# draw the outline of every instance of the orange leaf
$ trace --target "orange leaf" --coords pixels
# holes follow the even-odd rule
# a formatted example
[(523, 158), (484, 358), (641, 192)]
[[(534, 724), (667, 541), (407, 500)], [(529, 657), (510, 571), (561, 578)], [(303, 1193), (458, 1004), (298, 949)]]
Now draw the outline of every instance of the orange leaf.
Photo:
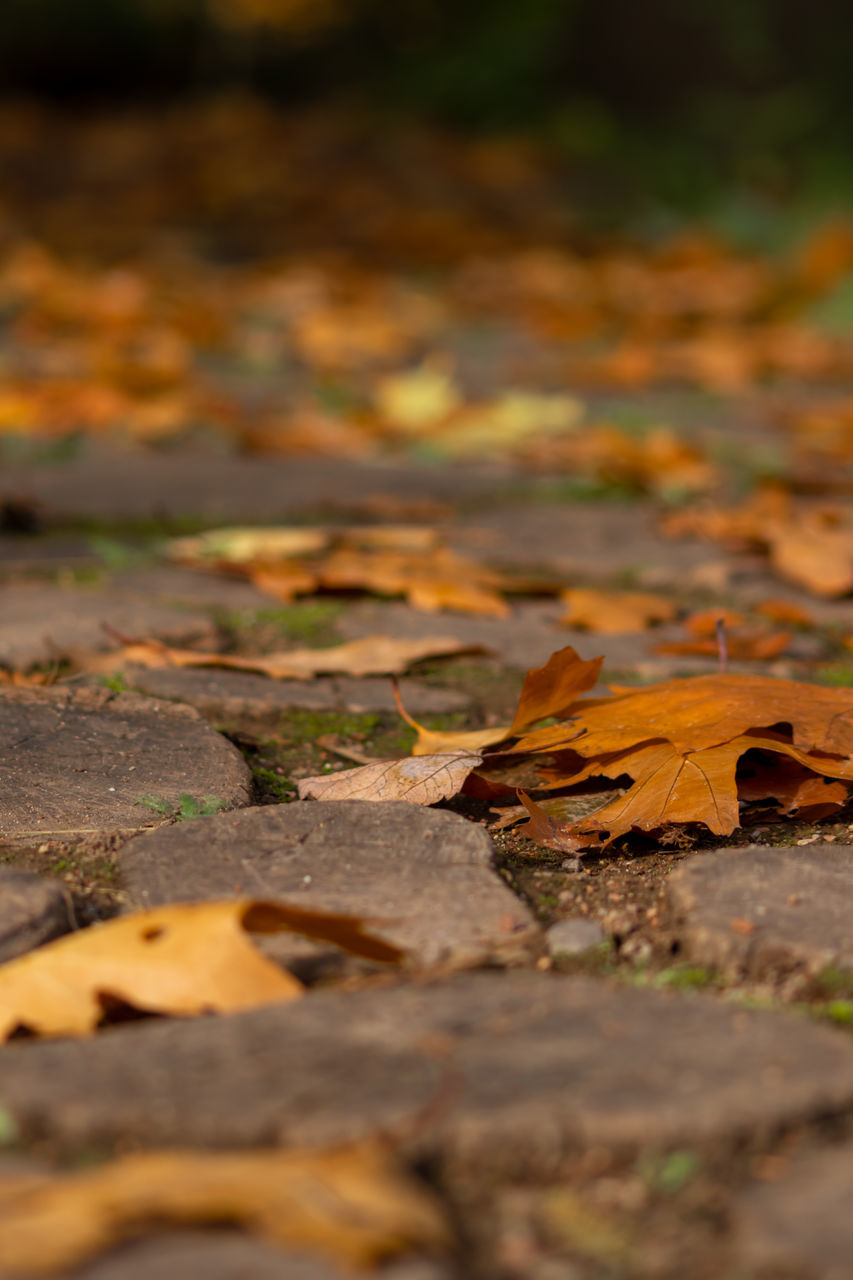
[(530, 670), (525, 679), (518, 706), (509, 731), (513, 734), (520, 732), (544, 718), (567, 715), (579, 695), (594, 687), (600, 672), (603, 659), (582, 660), (572, 646), (567, 646), (554, 653), (543, 667)]
[(650, 624), (672, 620), (676, 611), (672, 602), (661, 596), (642, 592), (611, 592), (580, 588), (561, 592), (561, 600), (567, 604), (568, 610), (559, 621), (564, 625), (582, 628), (600, 634), (615, 634), (644, 631)]

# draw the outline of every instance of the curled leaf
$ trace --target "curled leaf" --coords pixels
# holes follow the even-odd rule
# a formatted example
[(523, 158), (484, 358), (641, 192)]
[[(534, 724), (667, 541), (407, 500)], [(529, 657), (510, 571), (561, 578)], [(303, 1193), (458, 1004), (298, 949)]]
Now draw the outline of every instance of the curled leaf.
[(0, 966), (0, 1040), (7, 1040), (18, 1028), (44, 1036), (86, 1035), (94, 1031), (112, 1005), (119, 1003), (144, 1012), (188, 1016), (211, 1012), (230, 1012), (273, 1002), (300, 998), (302, 983), (256, 949), (247, 934), (286, 931), (331, 941), (369, 959), (399, 961), (402, 952), (368, 933), (361, 918), (307, 911), (274, 902), (231, 900), (170, 905), (113, 919), (66, 936)]

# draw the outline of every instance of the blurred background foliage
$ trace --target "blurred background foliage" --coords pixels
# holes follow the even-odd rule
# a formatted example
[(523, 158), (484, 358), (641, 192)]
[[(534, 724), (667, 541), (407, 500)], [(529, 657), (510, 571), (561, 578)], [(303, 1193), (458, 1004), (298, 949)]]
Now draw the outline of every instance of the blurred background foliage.
[(844, 199), (853, 191), (853, 20), (846, 0), (525, 0), (225, 0), (4, 0), (0, 49), (0, 93), (89, 105), (177, 100), (239, 89), (290, 107), (332, 102), (480, 133), (530, 132), (558, 149), (579, 181), (614, 199), (640, 189), (667, 205), (694, 213), (732, 187), (782, 201), (807, 195)]

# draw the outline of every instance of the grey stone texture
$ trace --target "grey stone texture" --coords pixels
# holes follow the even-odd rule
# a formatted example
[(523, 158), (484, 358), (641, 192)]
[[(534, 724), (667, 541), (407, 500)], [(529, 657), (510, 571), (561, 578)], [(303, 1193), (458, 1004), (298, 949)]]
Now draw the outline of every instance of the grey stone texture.
[(853, 1221), (849, 1212), (853, 1194), (853, 1146), (846, 1143), (839, 1147), (809, 1153), (794, 1159), (790, 1167), (777, 1179), (752, 1185), (738, 1198), (733, 1213), (733, 1239), (738, 1263), (749, 1277), (804, 1276), (811, 1280), (849, 1280), (853, 1266)]
[[(204, 669), (182, 668), (150, 669), (131, 667), (125, 670), (125, 679), (134, 689), (151, 696), (184, 702), (195, 707), (204, 717), (215, 724), (250, 729), (276, 729), (283, 713), (294, 709), (362, 713), (373, 712), (397, 714), (391, 682), (387, 678), (319, 677), (306, 681), (283, 681), (247, 672), (208, 668)], [(471, 700), (463, 693), (429, 686), (414, 680), (402, 679), (399, 687), (403, 703), (411, 715), (440, 714), (466, 709)]]
[(749, 846), (725, 849), (688, 858), (672, 873), (668, 886), (671, 901), (683, 919), (680, 933), (685, 954), (698, 963), (718, 968), (729, 975), (758, 975), (775, 970), (812, 974), (829, 965), (853, 969), (853, 937), (850, 930), (850, 905), (853, 898), (853, 846), (821, 843), (798, 847)]
[(214, 795), (230, 808), (250, 803), (251, 775), (240, 753), (189, 707), (104, 689), (55, 686), (49, 689), (4, 687), (0, 695), (0, 846), (38, 845), (51, 837), (69, 842), (104, 833), (131, 833), (160, 824), (164, 818), (138, 800), (148, 794), (176, 808), (184, 792), (198, 799)]
[[(352, 1280), (353, 1272), (324, 1259), (278, 1249), (246, 1234), (229, 1231), (176, 1230), (129, 1242), (74, 1272), (75, 1280), (152, 1280), (157, 1277), (179, 1280)], [(382, 1268), (382, 1280), (446, 1280), (451, 1274), (442, 1264), (420, 1259), (403, 1259)]]
[(779, 1013), (733, 1008), (708, 996), (630, 989), (581, 978), (517, 972), (455, 975), (452, 979), (349, 991), (319, 990), (298, 1001), (223, 1018), (127, 1024), (87, 1040), (58, 1042), (18, 1041), (0, 1051), (0, 1099), (25, 1141), (48, 1137), (62, 1149), (98, 1144), (199, 1145), (219, 1148), (346, 1141), (381, 1132), (393, 1137), (403, 1153), (440, 1159), (451, 1175), (558, 1176), (590, 1148), (623, 1159), (644, 1148), (694, 1147), (711, 1140), (716, 1150), (775, 1133), (779, 1128), (843, 1112), (853, 1106), (853, 1046), (845, 1033)]
[[(317, 803), (307, 801), (224, 814), (160, 830), (128, 841), (116, 856), (123, 893), (129, 908), (143, 908), (170, 902), (240, 896), (286, 900), (300, 907), (370, 917), (373, 931), (404, 950), (419, 964), (513, 963), (541, 950), (541, 932), (527, 909), (492, 869), (493, 845), (484, 828), (453, 814), (401, 802), (380, 804), (364, 801)], [(280, 961), (320, 953), (324, 950), (289, 935), (279, 935), (272, 950)]]
[(601, 926), (597, 921), (581, 918), (561, 920), (548, 928), (545, 937), (549, 953), (554, 957), (580, 955), (605, 942), (606, 936)]
[(67, 932), (72, 928), (73, 918), (67, 893), (58, 881), (6, 866), (0, 868), (0, 963), (6, 962)]
[(135, 638), (155, 638), (177, 644), (195, 640), (210, 645), (215, 641), (215, 629), (206, 614), (164, 603), (144, 594), (102, 586), (74, 584), (62, 585), (38, 582), (0, 584), (0, 664), (22, 669), (70, 656), (79, 651), (107, 652), (117, 644), (104, 630), (105, 624), (122, 634)]

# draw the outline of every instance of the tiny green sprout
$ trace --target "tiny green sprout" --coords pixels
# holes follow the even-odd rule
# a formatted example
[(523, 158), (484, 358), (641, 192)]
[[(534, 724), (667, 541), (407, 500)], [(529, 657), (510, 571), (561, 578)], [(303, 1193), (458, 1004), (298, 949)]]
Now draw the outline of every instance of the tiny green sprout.
[(123, 672), (117, 671), (110, 674), (105, 674), (100, 677), (100, 682), (102, 686), (107, 688), (116, 693), (121, 693), (127, 691), (128, 687)]
[(637, 1173), (652, 1190), (668, 1195), (676, 1193), (694, 1177), (699, 1169), (699, 1158), (690, 1150), (676, 1150), (667, 1155), (659, 1155), (647, 1153), (640, 1157), (637, 1166)]
[(173, 807), (166, 799), (150, 794), (138, 796), (133, 803), (144, 806), (159, 814), (166, 816), (170, 816), (173, 811)]
[(829, 1002), (825, 1005), (822, 1011), (827, 1019), (839, 1025), (846, 1026), (853, 1025), (853, 1001), (846, 999), (837, 999)]
[(200, 800), (187, 793), (182, 793), (176, 806), (162, 797), (149, 794), (138, 797), (135, 802), (148, 808), (159, 814), (180, 821), (216, 814), (226, 807), (226, 801), (214, 796), (206, 796)]

